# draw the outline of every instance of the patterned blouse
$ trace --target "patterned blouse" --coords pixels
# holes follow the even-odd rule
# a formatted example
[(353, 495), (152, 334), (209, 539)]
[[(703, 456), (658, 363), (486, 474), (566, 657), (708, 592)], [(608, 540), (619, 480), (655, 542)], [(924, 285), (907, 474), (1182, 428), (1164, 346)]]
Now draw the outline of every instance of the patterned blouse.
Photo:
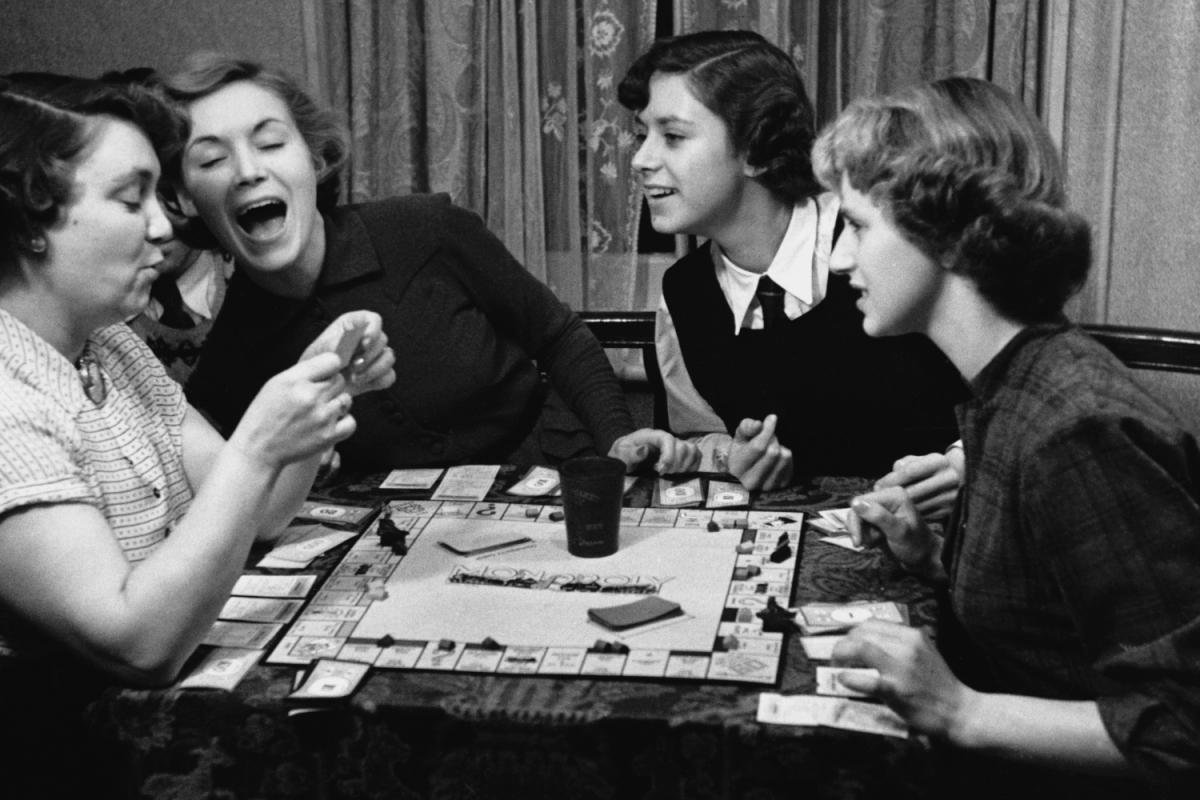
[(102, 511), (127, 559), (136, 563), (153, 552), (188, 506), (193, 494), (183, 469), (181, 425), (187, 407), (180, 386), (169, 378), (149, 348), (124, 323), (101, 329), (89, 338), (86, 349), (98, 362), (106, 390), (102, 403), (94, 403), (85, 393), (78, 370), (52, 346), (12, 316), (0, 310), (0, 442), (0, 514), (36, 504), (88, 503)]

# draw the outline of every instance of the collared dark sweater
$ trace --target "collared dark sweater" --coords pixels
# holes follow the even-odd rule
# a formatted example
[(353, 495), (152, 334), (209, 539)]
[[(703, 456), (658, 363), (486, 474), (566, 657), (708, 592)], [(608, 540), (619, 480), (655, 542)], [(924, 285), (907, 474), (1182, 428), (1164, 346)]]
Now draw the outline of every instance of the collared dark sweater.
[(719, 415), (731, 433), (743, 418), (761, 419), (772, 412), (779, 416), (778, 438), (792, 450), (797, 474), (878, 476), (890, 470), (894, 461), (901, 456), (942, 450), (957, 438), (953, 407), (966, 397), (966, 387), (954, 367), (929, 340), (919, 335), (871, 338), (862, 331), (862, 315), (855, 306), (856, 295), (845, 276), (829, 275), (825, 298), (805, 314), (769, 331), (735, 331), (735, 320), (717, 280), (709, 243), (673, 264), (663, 278), (663, 295), (675, 325), (685, 364), (696, 389)]
[(337, 209), (325, 218), (326, 256), (313, 294), (300, 300), (267, 293), (237, 270), (187, 389), (189, 400), (229, 433), (266, 379), (294, 364), (305, 348), (339, 314), (360, 308), (379, 312), (396, 359), (397, 380), (390, 389), (356, 397), (352, 411), (359, 429), (337, 449), (348, 468), (379, 469), (409, 466), (526, 461), (551, 464), (579, 452), (607, 451), (613, 440), (634, 428), (618, 382), (600, 345), (580, 319), (513, 258), (477, 215), (451, 204), (445, 195), (415, 195)]
[(972, 381), (973, 398), (959, 409), (967, 475), (942, 553), (950, 583), (938, 635), (939, 648), (958, 677), (977, 690), (1068, 700), (1095, 700), (1109, 736), (1147, 782), (1140, 790), (1110, 776), (1090, 778), (1035, 771), (1014, 763), (960, 758), (966, 784), (986, 781), (1005, 797), (1115, 797), (1200, 796), (1200, 445), (1178, 420), (1138, 384), (1128, 369), (1101, 345), (1065, 321), (1025, 327)]

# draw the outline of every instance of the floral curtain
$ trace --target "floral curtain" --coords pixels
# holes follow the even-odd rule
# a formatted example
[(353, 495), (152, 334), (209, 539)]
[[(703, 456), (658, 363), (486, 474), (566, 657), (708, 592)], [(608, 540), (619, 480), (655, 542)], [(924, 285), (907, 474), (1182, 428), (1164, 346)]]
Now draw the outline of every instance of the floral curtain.
[(855, 96), (891, 91), (907, 84), (952, 75), (969, 75), (993, 80), (1036, 105), (1038, 88), (1039, 18), (1044, 0), (841, 0), (837, 2), (761, 0), (676, 0), (680, 32), (708, 29), (745, 28), (756, 30), (794, 56), (802, 69), (820, 121), (829, 120)]
[(616, 102), (616, 87), (628, 63), (655, 38), (655, 0), (465, 0), (399, 3), (376, 0), (306, 0), (304, 8), (309, 84), (342, 116), (351, 134), (354, 160), (347, 193), (351, 201), (415, 192), (448, 192), (455, 202), (479, 213), (519, 259), (575, 309), (629, 309), (642, 302), (650, 290), (635, 261), (638, 193), (629, 168), (633, 141), (624, 109)]
[[(343, 116), (352, 137), (353, 164), (347, 194), (352, 201), (410, 192), (447, 191), (456, 202), (478, 212), (524, 264), (575, 309), (651, 309), (657, 300), (659, 263), (636, 254), (641, 199), (630, 166), (633, 144), (631, 115), (616, 102), (616, 87), (631, 61), (659, 35), (711, 28), (754, 28), (797, 57), (823, 120), (832, 117), (851, 97), (945, 74), (969, 74), (992, 78), (1036, 103), (1039, 4), (1044, 0), (792, 0), (454, 0), (398, 3), (379, 0), (304, 0), (309, 83)], [(656, 31), (658, 6), (671, 2), (673, 31)]]

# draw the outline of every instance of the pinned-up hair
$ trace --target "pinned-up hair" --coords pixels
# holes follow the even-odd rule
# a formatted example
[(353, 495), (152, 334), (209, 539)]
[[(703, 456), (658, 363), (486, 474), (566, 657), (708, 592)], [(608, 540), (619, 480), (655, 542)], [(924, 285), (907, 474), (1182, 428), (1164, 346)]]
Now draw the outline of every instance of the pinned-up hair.
[(161, 162), (177, 156), (186, 138), (186, 121), (181, 112), (158, 91), (140, 86), (120, 86), (97, 80), (45, 73), (17, 73), (0, 79), (0, 272), (15, 267), (19, 257), (36, 258), (41, 256), (35, 242), (61, 219), (63, 209), (70, 199), (76, 164), (97, 135), (97, 118), (110, 117), (128, 122), (139, 128), (147, 137)]
[(886, 96), (853, 101), (819, 136), (813, 150), (814, 172), (827, 189), (839, 190), (843, 182), (872, 198), (913, 244), (946, 268), (971, 278), (984, 297), (1002, 314), (1022, 323), (1045, 321), (1059, 316), (1067, 299), (1083, 285), (1091, 262), (1090, 230), (1086, 220), (1066, 207), (1063, 173), (1058, 152), (1043, 124), (1016, 98), (992, 82), (957, 76), (910, 88)]
[(684, 75), (694, 96), (725, 123), (737, 152), (744, 154), (749, 165), (763, 169), (757, 179), (775, 194), (792, 204), (822, 191), (813, 176), (809, 153), (815, 136), (815, 115), (798, 68), (793, 58), (755, 32), (713, 30), (660, 39), (635, 61), (618, 87), (618, 100), (628, 109), (639, 112), (649, 104), (651, 79), (655, 73)]

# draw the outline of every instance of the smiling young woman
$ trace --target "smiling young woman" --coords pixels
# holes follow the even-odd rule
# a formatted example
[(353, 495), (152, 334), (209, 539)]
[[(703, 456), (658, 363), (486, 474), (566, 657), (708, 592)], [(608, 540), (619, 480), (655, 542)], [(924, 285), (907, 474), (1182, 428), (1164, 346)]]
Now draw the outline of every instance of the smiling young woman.
[(390, 390), (359, 398), (354, 409), (360, 429), (338, 448), (343, 464), (358, 471), (463, 463), (556, 464), (579, 453), (612, 453), (632, 466), (649, 457), (661, 473), (694, 469), (697, 450), (662, 431), (636, 430), (609, 361), (584, 323), (514, 259), (477, 216), (450, 203), (447, 195), (416, 195), (345, 206), (337, 205), (339, 176), (348, 154), (331, 114), (317, 107), (291, 78), (252, 62), (205, 55), (169, 81), (169, 92), (186, 107), (192, 129), (181, 158), (170, 166), (181, 209), (191, 218), (191, 232), (231, 253), (237, 266), (224, 303), (187, 390), (189, 398), (225, 427), (235, 424), (262, 382), (297, 353), (338, 311), (365, 308), (381, 314), (389, 341), (396, 350), (399, 379)]
[[(619, 100), (636, 114), (641, 143), (631, 162), (641, 181), (652, 225), (658, 232), (693, 235), (707, 241), (665, 272), (657, 318), (657, 351), (666, 390), (669, 421), (673, 432), (695, 438), (717, 468), (726, 468), (751, 488), (773, 488), (818, 474), (881, 476), (906, 454), (942, 450), (956, 438), (952, 405), (965, 394), (960, 378), (938, 350), (916, 337), (883, 343), (865, 336), (847, 280), (829, 273), (829, 258), (839, 227), (839, 202), (813, 178), (808, 152), (815, 134), (812, 108), (795, 62), (758, 34), (746, 31), (705, 31), (658, 41), (632, 65), (619, 87)], [(958, 477), (948, 470), (952, 489)]]

